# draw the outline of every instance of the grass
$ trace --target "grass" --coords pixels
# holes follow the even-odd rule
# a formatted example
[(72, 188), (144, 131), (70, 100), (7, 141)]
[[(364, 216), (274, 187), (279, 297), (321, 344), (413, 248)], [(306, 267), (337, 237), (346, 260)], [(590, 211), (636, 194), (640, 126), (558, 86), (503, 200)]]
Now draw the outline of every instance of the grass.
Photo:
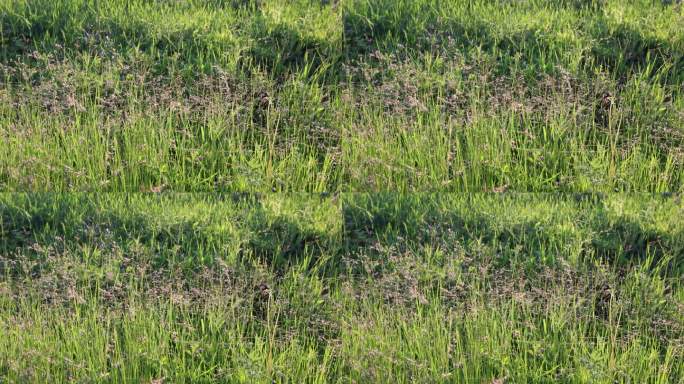
[(0, 196), (1, 235), (0, 377), (9, 382), (463, 382), (626, 382), (679, 383), (684, 379), (684, 331), (682, 270), (684, 231), (680, 218), (684, 207), (679, 199), (649, 195), (515, 195), (347, 194), (336, 197), (269, 194), (10, 194)]
[(684, 383), (684, 85), (684, 3), (673, 0), (0, 0), (0, 383), (376, 383)]
[(19, 0), (0, 2), (2, 29), (0, 33), (0, 185), (4, 191), (141, 191), (160, 188), (186, 192), (215, 191), (365, 192), (372, 191), (488, 191), (505, 189), (523, 192), (568, 191), (678, 192), (683, 187), (684, 108), (681, 85), (684, 81), (684, 41), (678, 27), (684, 22), (681, 4), (663, 1), (462, 1), (425, 0), (269, 1), (215, 0), (193, 1)]

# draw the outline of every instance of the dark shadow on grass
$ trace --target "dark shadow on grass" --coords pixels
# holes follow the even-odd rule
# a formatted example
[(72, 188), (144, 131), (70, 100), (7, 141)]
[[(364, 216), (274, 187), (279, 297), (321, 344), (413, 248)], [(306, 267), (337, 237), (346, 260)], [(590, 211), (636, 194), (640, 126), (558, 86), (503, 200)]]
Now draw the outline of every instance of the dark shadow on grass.
[(607, 0), (552, 0), (548, 3), (561, 7), (570, 8), (580, 11), (586, 11), (601, 12), (606, 3)]
[[(51, 247), (55, 249), (77, 249), (81, 246), (96, 247), (106, 252), (114, 248), (121, 249), (132, 264), (150, 263), (151, 267), (166, 270), (177, 268), (189, 273), (211, 266), (227, 256), (224, 246), (233, 243), (235, 234), (212, 230), (214, 222), (190, 219), (160, 220), (150, 214), (131, 211), (120, 213), (99, 205), (97, 196), (85, 194), (56, 194), (46, 193), (6, 197), (0, 201), (0, 251), (4, 257), (0, 261), (12, 262), (13, 255), (24, 254), (42, 270), (41, 263), (49, 263), (46, 252), (36, 250)], [(229, 194), (212, 194), (203, 198), (217, 204), (228, 204), (233, 208), (234, 216), (224, 218), (235, 223), (237, 227), (246, 233), (243, 246), (237, 262), (251, 263), (253, 256), (277, 270), (282, 270), (293, 264), (298, 264), (307, 258), (313, 265), (323, 254), (331, 254), (337, 251), (331, 234), (318, 231), (287, 216), (274, 216), (261, 205), (262, 194), (233, 193)], [(156, 203), (170, 201), (169, 196), (149, 195), (149, 202)], [(0, 268), (14, 274), (22, 272), (8, 264), (4, 263)], [(179, 194), (176, 203), (192, 203), (192, 199)], [(122, 203), (128, 198), (124, 194)]]
[(22, 194), (6, 194), (0, 201), (0, 221), (2, 233), (0, 233), (0, 249), (4, 253), (10, 253), (18, 248), (27, 247), (33, 244), (42, 236), (46, 238), (53, 238), (57, 236), (75, 236), (73, 229), (78, 227), (79, 216), (90, 211), (90, 204), (80, 196), (67, 196), (63, 199), (54, 199), (52, 193), (32, 193)]
[(592, 47), (589, 57), (596, 63), (606, 68), (623, 80), (634, 73), (639, 73), (645, 70), (649, 65), (656, 70), (666, 64), (673, 65), (669, 72), (671, 75), (663, 79), (664, 83), (671, 85), (677, 85), (684, 82), (684, 51), (675, 47), (671, 42), (652, 36), (647, 36), (643, 32), (624, 24), (614, 29), (609, 28), (605, 22), (601, 21), (594, 26), (592, 33), (597, 44)]
[[(458, 246), (469, 252), (483, 244), (493, 250), (497, 256), (496, 264), (503, 265), (513, 263), (553, 265), (562, 254), (567, 239), (560, 229), (550, 227), (545, 223), (526, 219), (510, 222), (502, 219), (515, 212), (500, 212), (501, 216), (484, 214), (466, 209), (468, 204), (460, 206), (439, 206), (439, 195), (404, 196), (390, 193), (350, 196), (343, 206), (345, 245), (347, 254), (360, 254), (374, 251), (380, 243), (384, 247), (407, 243), (417, 246), (426, 245), (442, 245), (446, 249)], [(668, 262), (670, 271), (682, 270), (684, 257), (684, 232), (668, 233), (647, 228), (639, 223), (622, 216), (613, 224), (605, 218), (604, 195), (576, 194), (543, 197), (548, 200), (572, 203), (577, 207), (578, 224), (596, 234), (582, 252), (625, 267), (642, 263), (650, 256), (653, 268), (663, 261)], [(491, 195), (492, 203), (498, 203), (510, 199), (536, 204), (541, 200), (521, 195), (511, 197)]]
[(528, 29), (502, 36), (495, 36), (490, 25), (476, 17), (446, 20), (440, 17), (436, 11), (428, 6), (398, 7), (391, 1), (385, 0), (355, 9), (347, 9), (343, 16), (344, 28), (344, 56), (347, 63), (352, 64), (367, 57), (373, 52), (378, 51), (384, 54), (395, 54), (399, 56), (411, 56), (428, 52), (438, 53), (443, 55), (456, 54), (462, 55), (468, 60), (483, 53), (494, 63), (497, 74), (503, 75), (510, 74), (512, 61), (517, 54), (523, 57), (531, 73), (545, 72), (552, 73), (556, 70), (556, 58), (561, 56), (562, 44), (554, 41), (554, 37), (535, 29)]
[[(493, 34), (491, 26), (476, 16), (449, 20), (440, 17), (438, 12), (426, 2), (416, 6), (409, 2), (399, 4), (391, 0), (382, 0), (368, 3), (357, 3), (346, 8), (343, 15), (344, 31), (344, 58), (348, 65), (368, 57), (373, 52), (411, 56), (427, 52), (458, 53), (468, 58), (474, 53), (479, 54), (484, 53), (494, 64), (498, 75), (509, 75), (515, 56), (521, 56), (530, 74), (541, 73), (555, 74), (565, 64), (562, 60), (565, 43), (554, 36), (534, 28), (500, 36)], [(671, 76), (660, 80), (672, 85), (684, 83), (684, 52), (669, 42), (658, 38), (646, 36), (642, 32), (625, 25), (613, 30), (609, 29), (604, 18), (581, 27), (597, 42), (586, 55), (584, 60), (590, 66), (594, 63), (602, 65), (620, 78), (644, 71), (649, 63), (657, 69), (666, 63), (672, 64)], [(566, 0), (553, 2), (550, 6), (573, 9), (579, 12), (600, 12), (604, 2), (599, 0), (591, 1)], [(591, 70), (584, 75), (594, 76)]]
[(591, 242), (591, 248), (597, 256), (616, 264), (626, 266), (643, 263), (649, 258), (653, 267), (665, 262), (670, 270), (680, 270), (684, 265), (684, 232), (672, 234), (646, 227), (641, 223), (631, 218), (623, 216), (612, 222), (602, 223), (597, 229), (596, 235)]
[[(364, 253), (380, 244), (390, 246), (394, 244), (409, 244), (414, 247), (427, 246), (438, 246), (448, 249), (463, 247), (467, 253), (483, 245), (497, 254), (496, 264), (500, 266), (507, 265), (513, 262), (522, 262), (532, 265), (542, 263), (553, 263), (562, 245), (552, 231), (544, 230), (543, 223), (525, 220), (507, 225), (502, 225), (502, 218), (466, 210), (462, 207), (439, 207), (439, 194), (414, 196), (410, 197), (389, 193), (382, 193), (354, 197), (343, 206), (345, 243), (348, 254)], [(474, 201), (475, 196), (467, 196), (465, 201)], [(497, 197), (492, 197), (492, 203), (498, 202)], [(502, 200), (509, 198), (501, 196)]]
[(444, 22), (439, 20), (431, 9), (420, 10), (419, 17), (409, 8), (397, 8), (390, 0), (383, 0), (353, 11), (346, 9), (343, 15), (344, 35), (344, 57), (349, 63), (357, 60), (377, 50), (386, 53), (400, 53), (404, 51), (408, 53), (425, 52), (450, 45), (454, 48), (464, 49), (471, 46), (495, 47), (495, 41), (484, 24), (473, 21), (468, 23), (457, 21)]
[(241, 58), (240, 67), (247, 72), (251, 71), (254, 65), (268, 72), (273, 78), (282, 79), (307, 67), (309, 76), (315, 73), (324, 63), (335, 64), (336, 58), (331, 44), (326, 40), (307, 35), (289, 25), (282, 23), (270, 27), (262, 16), (257, 16), (255, 22), (251, 25), (249, 34), (254, 44)]
[(277, 270), (282, 270), (293, 264), (298, 265), (306, 258), (310, 258), (310, 265), (315, 265), (330, 243), (329, 235), (306, 227), (292, 219), (284, 216), (280, 216), (273, 219), (269, 219), (257, 214), (248, 226), (254, 232), (248, 243), (248, 250), (258, 258)]
[(85, 2), (68, 2), (69, 6), (48, 0), (37, 0), (28, 8), (19, 8), (16, 13), (1, 15), (3, 44), (0, 48), (0, 62), (11, 65), (16, 61), (31, 62), (30, 58), (33, 52), (53, 55), (56, 60), (64, 60), (83, 53), (88, 53), (101, 58), (111, 58), (118, 55), (123, 57), (133, 46), (151, 59), (153, 73), (157, 75), (166, 75), (173, 68), (180, 68), (184, 75), (191, 76), (200, 73), (208, 73), (212, 68), (212, 63), (208, 58), (218, 56), (227, 46), (219, 41), (214, 41), (190, 27), (175, 29), (161, 35), (150, 25), (134, 18), (125, 21), (110, 19), (100, 20), (94, 10)]

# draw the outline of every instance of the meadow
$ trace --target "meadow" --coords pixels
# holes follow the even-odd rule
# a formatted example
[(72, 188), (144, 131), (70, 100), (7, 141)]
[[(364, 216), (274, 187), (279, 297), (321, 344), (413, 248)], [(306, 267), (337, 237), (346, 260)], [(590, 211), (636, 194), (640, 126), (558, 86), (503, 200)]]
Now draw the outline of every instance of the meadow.
[(0, 384), (9, 383), (625, 383), (684, 384), (684, 5), (680, 0), (0, 0)]
[(619, 195), (532, 195), (350, 194), (336, 198), (307, 195), (133, 194), (9, 194), (1, 195), (0, 260), (0, 376), (6, 382), (247, 382), (251, 383), (294, 382), (502, 383), (506, 382), (681, 383), (684, 376), (684, 221), (684, 203), (671, 197)]
[(569, 191), (678, 192), (684, 186), (683, 159), (684, 14), (678, 1), (632, 0), (627, 1), (589, 0), (458, 1), (438, 0), (259, 1), (237, 0), (5, 0), (0, 3), (0, 141), (0, 188), (6, 191), (144, 191), (164, 189), (187, 192), (214, 191), (368, 192), (373, 191)]

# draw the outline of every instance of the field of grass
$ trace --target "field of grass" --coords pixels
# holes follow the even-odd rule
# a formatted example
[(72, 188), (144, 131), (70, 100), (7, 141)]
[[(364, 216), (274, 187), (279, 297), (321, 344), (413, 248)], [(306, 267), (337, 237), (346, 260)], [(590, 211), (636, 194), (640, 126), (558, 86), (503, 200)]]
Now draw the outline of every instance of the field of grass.
[(512, 382), (681, 383), (684, 376), (684, 221), (684, 204), (674, 198), (624, 195), (412, 195), (408, 198), (392, 194), (344, 195), (337, 198), (306, 195), (128, 194), (6, 194), (1, 196), (0, 261), (0, 376), (9, 382), (360, 382), (414, 382), (495, 383)]
[(679, 0), (0, 0), (0, 383), (623, 383), (684, 384), (684, 3)]
[(646, 0), (122, 0), (2, 0), (0, 6), (0, 187), (6, 191), (142, 191), (154, 189), (181, 191), (224, 191), (363, 192), (387, 190), (414, 191), (603, 191), (672, 192), (684, 189), (684, 9), (678, 1)]

